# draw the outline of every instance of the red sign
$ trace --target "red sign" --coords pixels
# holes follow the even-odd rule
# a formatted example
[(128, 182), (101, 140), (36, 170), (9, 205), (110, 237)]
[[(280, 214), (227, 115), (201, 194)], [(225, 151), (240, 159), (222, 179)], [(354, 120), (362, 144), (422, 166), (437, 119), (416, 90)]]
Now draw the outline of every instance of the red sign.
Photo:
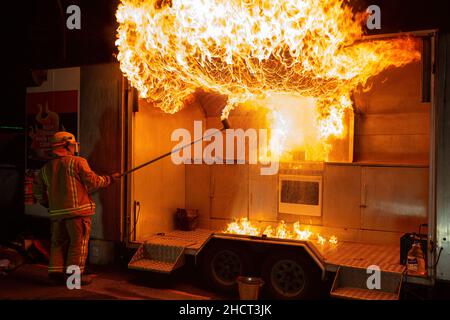
[(35, 160), (45, 160), (51, 158), (49, 154), (50, 146), (50, 138), (58, 131), (70, 131), (76, 135), (77, 122), (78, 100), (78, 90), (70, 90), (68, 91), (60, 91), (28, 93), (27, 96), (28, 139), (32, 143), (28, 143), (29, 149), (28, 158)]

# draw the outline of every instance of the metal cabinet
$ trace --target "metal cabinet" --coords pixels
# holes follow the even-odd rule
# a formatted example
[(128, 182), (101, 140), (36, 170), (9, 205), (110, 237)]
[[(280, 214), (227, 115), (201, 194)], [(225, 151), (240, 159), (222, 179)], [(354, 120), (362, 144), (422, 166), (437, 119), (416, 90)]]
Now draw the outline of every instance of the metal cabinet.
[(428, 167), (402, 167), (350, 165), (340, 165), (329, 164), (325, 167), (324, 180), (323, 226), (394, 232), (406, 232), (417, 231), (420, 224), (427, 222), (428, 210)]
[(253, 221), (272, 221), (274, 222), (278, 220), (278, 175), (261, 175), (261, 165), (249, 165), (249, 219)]
[(398, 167), (364, 167), (362, 171), (361, 208), (362, 206), (361, 219), (362, 229), (398, 232), (418, 231), (420, 223), (427, 223), (428, 195), (428, 168)]
[(185, 168), (185, 207), (189, 209), (194, 209), (198, 210), (199, 215), (201, 219), (210, 219), (210, 211), (211, 207), (210, 202), (210, 179), (210, 172), (211, 166), (204, 164), (193, 164), (191, 165), (186, 165)]
[(324, 177), (322, 221), (323, 226), (347, 228), (359, 228), (361, 224), (360, 219), (361, 212), (360, 208), (361, 172), (361, 167), (352, 165), (325, 165)]
[(211, 165), (210, 188), (211, 207), (210, 216), (212, 218), (221, 218), (226, 219), (242, 217), (248, 217), (248, 210), (249, 170), (249, 166), (242, 164), (233, 164), (229, 165)]

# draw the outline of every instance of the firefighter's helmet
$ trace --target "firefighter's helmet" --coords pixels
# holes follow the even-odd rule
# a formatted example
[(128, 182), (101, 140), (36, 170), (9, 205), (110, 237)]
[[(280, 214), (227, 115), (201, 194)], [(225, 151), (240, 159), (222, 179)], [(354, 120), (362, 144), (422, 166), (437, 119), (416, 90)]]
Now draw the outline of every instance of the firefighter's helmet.
[(77, 142), (74, 135), (68, 132), (62, 131), (54, 134), (50, 141), (52, 148), (66, 147), (70, 144), (77, 145)]

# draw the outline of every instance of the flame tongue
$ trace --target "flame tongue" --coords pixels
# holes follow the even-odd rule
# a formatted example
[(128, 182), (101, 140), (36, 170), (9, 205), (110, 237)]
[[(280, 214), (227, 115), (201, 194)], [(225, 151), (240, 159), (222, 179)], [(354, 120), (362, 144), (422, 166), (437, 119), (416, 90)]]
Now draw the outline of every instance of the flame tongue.
[(284, 221), (280, 221), (275, 229), (270, 225), (265, 228), (263, 232), (256, 226), (246, 218), (240, 218), (231, 223), (228, 224), (225, 233), (244, 235), (259, 236), (265, 235), (267, 237), (284, 239), (305, 240), (311, 240), (316, 241), (319, 245), (323, 245), (327, 243), (331, 245), (336, 245), (338, 242), (337, 237), (333, 235), (328, 238), (328, 240), (323, 236), (318, 233), (314, 233), (309, 230), (309, 226), (302, 228), (300, 222), (295, 222), (291, 230)]
[(236, 221), (229, 224), (227, 228), (227, 232), (235, 234), (246, 235), (259, 236), (260, 234), (260, 230), (249, 222), (248, 219), (243, 218), (241, 219)]
[(409, 38), (381, 41), (361, 42), (363, 14), (354, 15), (344, 0), (174, 0), (121, 0), (116, 15), (119, 23), (117, 45), (119, 50), (118, 59), (123, 72), (140, 93), (141, 97), (150, 99), (165, 112), (174, 113), (181, 109), (186, 98), (199, 87), (228, 96), (228, 106), (222, 111), (225, 118), (235, 105), (251, 100), (267, 97), (273, 94), (282, 94), (315, 98), (321, 139), (334, 135), (339, 136), (343, 132), (342, 124), (343, 110), (351, 107), (350, 93), (359, 85), (365, 85), (368, 79), (390, 66), (398, 67), (420, 58), (414, 39)]

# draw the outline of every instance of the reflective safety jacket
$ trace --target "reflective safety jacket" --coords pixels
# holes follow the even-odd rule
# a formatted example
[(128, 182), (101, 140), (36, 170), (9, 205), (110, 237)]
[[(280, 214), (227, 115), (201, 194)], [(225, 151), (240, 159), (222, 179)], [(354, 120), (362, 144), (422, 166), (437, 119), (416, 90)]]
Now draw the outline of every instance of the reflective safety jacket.
[[(102, 176), (98, 175), (92, 171), (86, 159), (78, 156), (70, 155), (66, 155), (51, 160), (42, 167), (33, 185), (33, 193), (37, 200), (44, 205), (48, 205), (51, 218), (55, 219), (76, 216), (87, 216), (95, 214), (95, 204), (90, 195), (93, 192), (100, 188), (107, 187), (111, 182), (110, 176)], [(48, 197), (48, 204), (45, 202)], [(47, 193), (47, 198), (44, 194)]]

